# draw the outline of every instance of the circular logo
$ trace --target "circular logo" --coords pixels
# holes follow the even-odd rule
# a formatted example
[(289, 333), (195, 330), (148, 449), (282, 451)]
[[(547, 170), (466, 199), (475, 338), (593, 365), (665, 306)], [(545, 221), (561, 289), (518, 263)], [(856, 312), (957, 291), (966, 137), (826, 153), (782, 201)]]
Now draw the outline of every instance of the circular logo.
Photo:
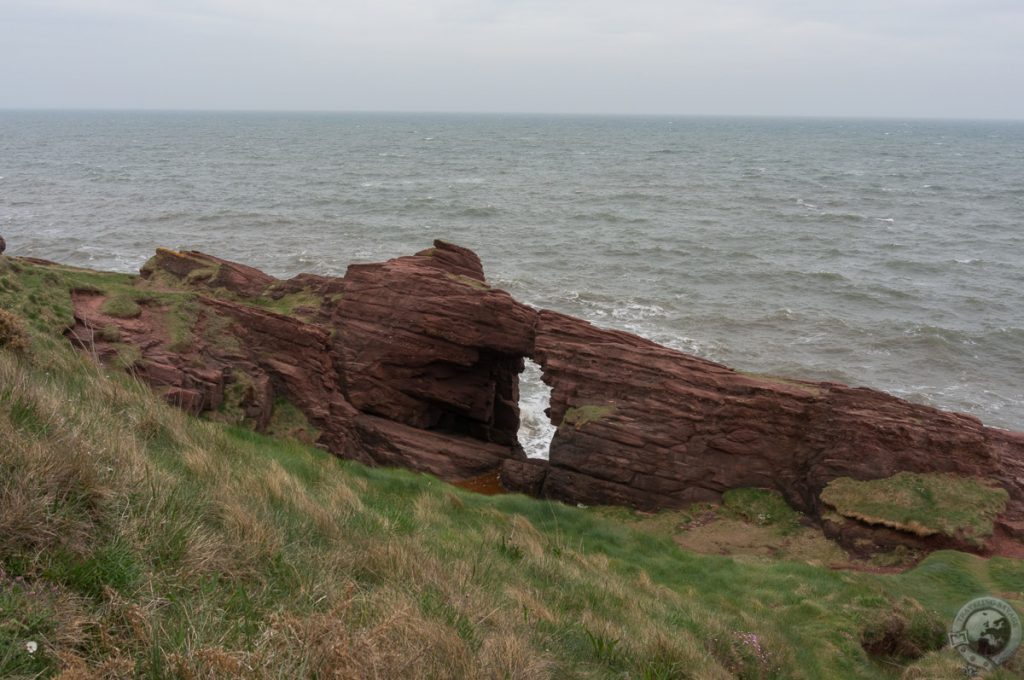
[(982, 597), (969, 602), (962, 607), (954, 620), (949, 637), (950, 644), (973, 666), (987, 670), (992, 670), (1010, 658), (1020, 645), (1022, 638), (1022, 624), (1015, 610), (1005, 601), (991, 597)]

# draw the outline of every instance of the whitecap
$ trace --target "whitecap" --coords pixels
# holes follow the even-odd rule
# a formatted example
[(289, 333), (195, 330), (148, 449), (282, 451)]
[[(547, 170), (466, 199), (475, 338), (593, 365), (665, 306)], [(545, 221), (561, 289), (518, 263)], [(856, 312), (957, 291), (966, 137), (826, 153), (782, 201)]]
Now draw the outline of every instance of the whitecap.
[(665, 309), (658, 305), (650, 304), (631, 303), (623, 307), (618, 307), (612, 310), (612, 316), (617, 319), (624, 319), (628, 320), (639, 319), (646, 319), (654, 317), (663, 317), (667, 315)]
[(520, 394), (519, 400), (520, 420), (518, 439), (528, 457), (547, 459), (551, 442), (556, 430), (550, 419), (545, 412), (549, 407), (551, 390), (542, 380), (542, 369), (534, 362), (526, 358), (524, 370), (519, 378)]
[(674, 336), (670, 337), (665, 337), (657, 339), (659, 343), (667, 347), (686, 353), (699, 356), (708, 356), (708, 352), (703, 344), (692, 338), (685, 336)]

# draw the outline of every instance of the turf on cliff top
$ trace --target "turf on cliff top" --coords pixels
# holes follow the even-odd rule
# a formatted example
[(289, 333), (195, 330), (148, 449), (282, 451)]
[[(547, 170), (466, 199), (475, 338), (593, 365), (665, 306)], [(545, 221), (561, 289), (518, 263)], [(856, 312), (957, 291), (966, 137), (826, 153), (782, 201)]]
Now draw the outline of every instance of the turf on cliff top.
[[(487, 284), (479, 259), (468, 250), (438, 241), (430, 250), (378, 264), (354, 265), (340, 278), (303, 275), (286, 281), (200, 253), (159, 250), (136, 277), (0, 255), (0, 677), (92, 677), (953, 678), (964, 664), (946, 645), (947, 630), (960, 606), (978, 595), (995, 595), (1024, 610), (1024, 436), (867, 389), (747, 374), (554, 312), (529, 308)], [(557, 429), (547, 461), (526, 459), (518, 442), (518, 375), (527, 356), (538, 363), (552, 392), (550, 416)], [(1013, 660), (991, 677), (1014, 677), (1022, 668)]]

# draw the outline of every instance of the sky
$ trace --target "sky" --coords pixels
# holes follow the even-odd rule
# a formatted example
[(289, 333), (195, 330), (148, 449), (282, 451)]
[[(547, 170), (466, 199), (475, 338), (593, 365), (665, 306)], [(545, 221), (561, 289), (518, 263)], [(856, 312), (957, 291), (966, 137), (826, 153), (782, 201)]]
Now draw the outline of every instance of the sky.
[(1024, 0), (363, 0), (0, 0), (0, 108), (40, 108), (419, 111), (966, 118), (1024, 118)]

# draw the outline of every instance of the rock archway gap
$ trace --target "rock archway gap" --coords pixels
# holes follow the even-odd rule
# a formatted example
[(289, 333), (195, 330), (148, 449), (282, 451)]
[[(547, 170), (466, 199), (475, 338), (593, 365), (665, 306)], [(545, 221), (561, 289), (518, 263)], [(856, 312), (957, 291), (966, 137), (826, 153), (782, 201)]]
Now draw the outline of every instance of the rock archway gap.
[(551, 388), (542, 381), (542, 368), (535, 362), (528, 358), (524, 360), (525, 367), (519, 378), (519, 400), (520, 422), (518, 433), (518, 439), (526, 455), (532, 458), (548, 459), (550, 445), (556, 429), (545, 412), (550, 404)]

